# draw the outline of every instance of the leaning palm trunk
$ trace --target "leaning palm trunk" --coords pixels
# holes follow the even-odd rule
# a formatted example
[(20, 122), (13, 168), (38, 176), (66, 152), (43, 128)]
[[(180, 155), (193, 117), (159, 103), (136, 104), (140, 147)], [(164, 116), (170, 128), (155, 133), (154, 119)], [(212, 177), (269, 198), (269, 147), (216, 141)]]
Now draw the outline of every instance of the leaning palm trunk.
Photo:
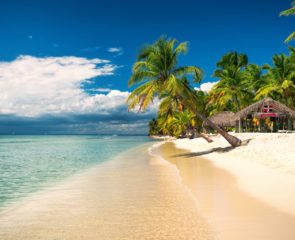
[(206, 135), (202, 133), (200, 133), (196, 135), (204, 139), (209, 143), (212, 143), (214, 141)]
[(190, 139), (194, 139), (196, 137), (200, 137), (204, 139), (209, 143), (212, 143), (213, 141), (212, 139), (205, 134), (203, 133), (198, 133), (196, 129), (192, 129), (192, 131), (191, 129), (192, 133), (190, 137)]
[[(202, 75), (202, 70), (195, 66), (191, 66), (179, 67), (177, 64), (179, 55), (187, 52), (187, 42), (181, 43), (175, 46), (177, 40), (173, 39), (161, 38), (152, 45), (148, 45), (141, 50), (138, 56), (138, 61), (134, 64), (131, 77), (128, 82), (129, 86), (139, 85), (129, 96), (127, 101), (130, 109), (134, 108), (138, 105), (140, 106), (139, 111), (144, 111), (154, 98), (156, 96), (161, 100), (168, 96), (170, 101), (177, 99), (180, 104), (178, 110), (183, 110), (183, 106), (189, 107), (194, 105), (198, 102), (198, 98), (193, 89), (190, 87), (188, 75), (192, 75), (195, 82), (200, 82)], [(238, 139), (228, 134), (196, 111), (192, 111), (210, 126), (223, 136), (231, 145), (235, 147), (241, 145), (241, 141)], [(166, 106), (166, 110), (170, 109), (171, 104), (165, 102)]]
[(233, 147), (237, 147), (241, 145), (241, 140), (236, 137), (229, 134), (225, 131), (223, 130), (211, 121), (201, 114), (199, 112), (195, 111), (193, 112), (201, 119), (205, 122), (212, 128), (214, 129), (228, 141)]

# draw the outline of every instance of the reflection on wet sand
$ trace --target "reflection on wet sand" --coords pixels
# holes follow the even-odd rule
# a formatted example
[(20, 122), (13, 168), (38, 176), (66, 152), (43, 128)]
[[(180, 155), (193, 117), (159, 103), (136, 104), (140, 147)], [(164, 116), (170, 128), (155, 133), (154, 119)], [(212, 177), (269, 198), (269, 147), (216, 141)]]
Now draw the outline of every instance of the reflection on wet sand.
[(137, 239), (144, 240), (207, 240), (214, 239), (206, 221), (202, 218), (197, 210), (195, 202), (188, 192), (184, 188), (180, 182), (175, 170), (171, 165), (156, 158), (151, 158), (147, 152), (148, 145), (128, 151), (114, 160), (107, 162), (76, 176), (60, 185), (40, 193), (18, 205), (0, 214), (0, 239), (11, 240), (51, 240), (55, 239), (72, 240), (79, 240), (83, 239), (92, 240), (121, 240), (128, 239), (133, 240)]

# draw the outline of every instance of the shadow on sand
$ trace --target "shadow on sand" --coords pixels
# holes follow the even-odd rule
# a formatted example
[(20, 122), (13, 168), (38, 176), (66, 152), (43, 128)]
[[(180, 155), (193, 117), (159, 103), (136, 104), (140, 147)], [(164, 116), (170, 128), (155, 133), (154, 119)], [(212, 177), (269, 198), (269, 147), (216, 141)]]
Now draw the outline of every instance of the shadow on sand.
[[(216, 152), (221, 153), (228, 152), (236, 148), (234, 147), (231, 146), (227, 147), (221, 147), (213, 148), (209, 150), (197, 152), (188, 152), (181, 154), (170, 156), (175, 158), (184, 157), (188, 158), (201, 156)], [(253, 139), (248, 139), (243, 141), (241, 146), (245, 146)]]

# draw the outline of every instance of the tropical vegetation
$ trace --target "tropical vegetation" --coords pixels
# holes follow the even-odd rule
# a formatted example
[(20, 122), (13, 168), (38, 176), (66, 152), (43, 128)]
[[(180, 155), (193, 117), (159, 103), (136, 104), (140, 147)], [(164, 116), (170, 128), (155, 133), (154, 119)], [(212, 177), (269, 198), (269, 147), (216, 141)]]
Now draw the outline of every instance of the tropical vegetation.
[(157, 98), (160, 102), (157, 118), (150, 123), (152, 133), (157, 129), (159, 134), (167, 134), (177, 136), (184, 136), (188, 130), (197, 131), (196, 124), (198, 120), (205, 121), (213, 128), (223, 136), (234, 146), (239, 146), (242, 142), (235, 137), (230, 135), (208, 120), (202, 111), (205, 111), (204, 104), (205, 95), (195, 91), (190, 83), (200, 83), (202, 76), (202, 70), (196, 66), (179, 66), (178, 61), (179, 55), (186, 53), (188, 49), (187, 42), (178, 43), (175, 39), (171, 39), (163, 37), (153, 44), (147, 45), (140, 50), (137, 60), (133, 65), (132, 74), (128, 83), (130, 87), (136, 86), (127, 100), (130, 110), (137, 108), (138, 111), (145, 111), (148, 106)]
[(273, 56), (271, 65), (267, 64), (260, 66), (253, 64), (249, 64), (247, 60), (249, 58), (244, 54), (239, 54), (235, 52), (231, 52), (225, 55), (217, 64), (217, 70), (212, 75), (218, 79), (217, 83), (211, 90), (208, 97), (207, 109), (209, 115), (222, 111), (229, 111), (236, 112), (252, 103), (267, 97), (270, 97), (281, 102), (291, 108), (295, 108), (295, 50), (293, 47), (289, 47), (289, 54), (276, 54)]
[[(179, 56), (188, 52), (188, 42), (179, 43), (176, 39), (162, 37), (154, 43), (147, 45), (140, 50), (136, 61), (133, 66), (132, 73), (128, 83), (130, 87), (134, 88), (128, 99), (129, 110), (145, 111), (149, 105), (159, 101), (158, 112), (156, 117), (149, 122), (149, 135), (169, 135), (177, 137), (193, 137), (197, 135), (203, 136), (207, 141), (211, 141), (202, 134), (204, 123), (219, 133), (233, 146), (239, 146), (242, 142), (210, 121), (208, 117), (216, 113), (224, 111), (236, 112), (253, 103), (266, 97), (270, 97), (283, 103), (294, 110), (295, 104), (295, 48), (289, 46), (289, 54), (275, 54), (272, 59), (272, 65), (267, 64), (260, 66), (254, 63), (250, 63), (246, 54), (233, 51), (225, 54), (217, 63), (212, 77), (216, 79), (214, 87), (208, 92), (203, 91), (195, 86), (201, 83), (203, 72), (201, 68), (196, 66), (179, 66)], [(282, 15), (295, 15), (295, 0), (291, 8), (280, 13)], [(295, 39), (295, 32), (288, 37), (286, 42)]]
[[(280, 15), (282, 16), (286, 16), (295, 15), (295, 1), (293, 1), (291, 5), (291, 8), (290, 8), (286, 10), (281, 12)], [(295, 32), (294, 32), (290, 34), (285, 41), (286, 43), (290, 42), (290, 41), (295, 39)]]
[(208, 105), (212, 105), (214, 110), (219, 111), (225, 108), (230, 108), (235, 111), (239, 111), (243, 105), (248, 104), (248, 99), (252, 97), (252, 93), (248, 85), (249, 81), (249, 75), (250, 71), (248, 67), (248, 58), (246, 54), (239, 54), (236, 52), (230, 52), (222, 57), (220, 61), (217, 64), (217, 69), (212, 76), (218, 79), (218, 84), (214, 85), (214, 90), (210, 93)]

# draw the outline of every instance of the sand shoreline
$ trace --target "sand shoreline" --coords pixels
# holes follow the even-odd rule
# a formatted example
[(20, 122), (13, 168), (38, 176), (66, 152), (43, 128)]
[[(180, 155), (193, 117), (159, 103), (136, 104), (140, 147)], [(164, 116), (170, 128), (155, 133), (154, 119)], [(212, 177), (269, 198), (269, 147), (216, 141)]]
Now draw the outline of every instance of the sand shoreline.
[[(279, 208), (283, 211), (290, 212), (295, 215), (295, 205), (291, 203), (295, 201), (295, 134), (239, 134), (238, 137), (245, 141), (251, 140), (248, 145), (230, 150), (222, 150), (228, 148), (229, 144), (220, 136), (214, 138), (214, 144), (207, 144), (203, 139), (196, 139), (191, 141), (187, 139), (174, 141), (177, 148), (185, 149), (191, 151), (193, 155), (198, 155), (205, 152), (199, 156), (205, 157), (215, 165), (233, 174), (237, 178), (239, 187), (243, 190), (262, 200)], [(285, 197), (286, 189), (288, 189), (288, 198)]]
[[(260, 240), (295, 239), (295, 217), (293, 203), (295, 199), (293, 194), (295, 187), (294, 183), (292, 151), (287, 152), (294, 139), (293, 135), (274, 135), (283, 143), (270, 151), (285, 150), (286, 163), (275, 159), (280, 155), (273, 152), (271, 160), (256, 160), (255, 156), (275, 139), (270, 141), (269, 135), (242, 135), (243, 140), (253, 137), (247, 146), (227, 151), (228, 145), (220, 137), (215, 137), (215, 143), (209, 144), (201, 139), (190, 140), (186, 139), (145, 144), (122, 154), (114, 159), (78, 174), (62, 184), (40, 193), (5, 212), (0, 212), (0, 238), (9, 240), (50, 239), (118, 239), (193, 240), (208, 240), (212, 239), (229, 240), (243, 239)], [(247, 160), (246, 155), (253, 158)]]
[[(229, 146), (221, 137), (213, 137), (215, 142), (210, 145), (202, 139), (189, 140), (185, 139), (172, 141), (178, 149), (173, 150), (175, 154), (171, 154), (171, 149), (175, 148), (172, 143), (164, 149), (162, 154), (166, 156), (167, 160), (176, 165), (185, 184), (190, 187), (195, 196), (204, 215), (212, 224), (217, 233), (219, 239), (294, 239), (295, 235), (293, 228), (295, 221), (295, 211), (294, 207), (295, 195), (295, 179), (293, 162), (295, 157), (294, 150), (291, 146), (295, 143), (295, 135), (277, 134), (242, 134), (238, 135), (244, 140), (252, 138), (248, 145), (240, 148), (227, 150)], [(267, 158), (261, 159), (265, 156), (266, 148), (268, 152)], [(285, 161), (281, 161), (280, 157), (284, 157)]]
[(0, 239), (12, 240), (21, 239), (25, 240), (42, 239), (46, 240), (53, 239), (105, 239), (120, 240), (147, 239), (164, 240), (168, 239), (199, 240), (206, 240), (215, 239), (209, 227), (196, 208), (194, 200), (187, 193), (175, 175), (175, 171), (170, 164), (165, 163), (154, 157), (150, 157), (147, 149), (152, 144), (145, 145), (124, 153), (112, 160), (80, 174), (66, 182), (34, 196), (9, 211), (0, 213)]

